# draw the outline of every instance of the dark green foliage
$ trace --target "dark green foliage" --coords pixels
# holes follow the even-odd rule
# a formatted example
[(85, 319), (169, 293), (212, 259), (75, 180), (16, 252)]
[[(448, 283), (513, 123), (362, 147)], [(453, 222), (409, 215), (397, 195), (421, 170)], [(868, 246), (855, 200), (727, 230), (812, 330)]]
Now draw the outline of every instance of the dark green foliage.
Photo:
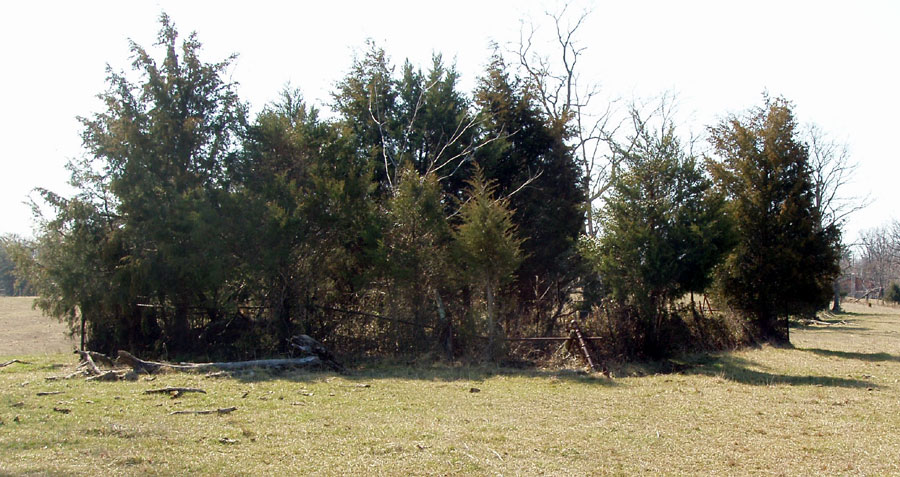
[(789, 315), (812, 313), (826, 306), (832, 293), (831, 283), (839, 272), (839, 230), (833, 225), (823, 226), (821, 212), (815, 206), (808, 162), (808, 147), (797, 139), (795, 121), (789, 103), (781, 98), (773, 100), (767, 97), (763, 106), (752, 110), (744, 117), (732, 117), (711, 129), (712, 141), (720, 159), (711, 163), (712, 172), (722, 190), (728, 195), (730, 210), (736, 224), (738, 241), (721, 270), (721, 288), (731, 305), (747, 313), (764, 338), (783, 342), (789, 339), (787, 322)]
[(415, 351), (427, 350), (428, 346), (424, 331), (426, 327), (441, 328), (447, 324), (439, 322), (438, 296), (450, 297), (452, 292), (455, 272), (452, 268), (449, 253), (451, 231), (445, 217), (441, 188), (434, 174), (421, 175), (408, 165), (401, 171), (393, 194), (386, 203), (384, 236), (382, 244), (383, 264), (379, 267), (383, 273), (387, 312), (390, 316), (401, 317), (415, 324), (395, 328), (393, 332), (395, 341)]
[(900, 303), (900, 284), (896, 283), (897, 282), (892, 282), (888, 287), (885, 293), (885, 300), (896, 303)]
[(522, 258), (521, 250), (522, 240), (516, 236), (516, 227), (513, 222), (513, 214), (506, 199), (495, 197), (496, 187), (494, 183), (485, 179), (478, 169), (470, 182), (466, 200), (460, 210), (462, 221), (454, 233), (458, 263), (462, 270), (463, 275), (472, 287), (483, 289), (486, 306), (483, 325), (479, 327), (488, 337), (488, 353), (492, 359), (498, 357), (498, 345), (501, 332), (498, 314), (497, 294), (501, 286), (511, 280), (513, 272), (518, 268)]
[(509, 206), (514, 212), (513, 220), (520, 235), (525, 238), (522, 247), (524, 259), (516, 274), (516, 288), (521, 307), (517, 316), (531, 315), (531, 323), (521, 323), (539, 333), (551, 334), (564, 305), (568, 303), (577, 268), (574, 250), (577, 237), (583, 227), (584, 214), (581, 205), (584, 200), (584, 192), (579, 186), (582, 182), (570, 148), (565, 144), (566, 131), (543, 115), (525, 83), (510, 77), (503, 59), (496, 52), (475, 93), (475, 100), (482, 116), (484, 135), (491, 140), (478, 151), (477, 158), (486, 178), (495, 182), (499, 196), (509, 196)]
[[(662, 137), (643, 136), (629, 159), (630, 173), (617, 188), (606, 216), (604, 241), (578, 255), (574, 248), (583, 225), (584, 181), (571, 151), (573, 125), (539, 107), (531, 84), (510, 73), (497, 52), (471, 98), (458, 90), (458, 73), (437, 54), (426, 72), (406, 62), (396, 75), (385, 52), (371, 43), (333, 93), (334, 115), (322, 114), (290, 88), (251, 120), (227, 77), (230, 60), (204, 64), (194, 35), (181, 42), (173, 25), (162, 15), (157, 54), (132, 43), (133, 62), (129, 74), (109, 71), (103, 111), (83, 119), (86, 158), (71, 163), (73, 197), (39, 191), (55, 215), (40, 221), (38, 239), (3, 248), (0, 263), (6, 284), (11, 254), (17, 275), (32, 284), (44, 312), (66, 320), (96, 351), (126, 350), (165, 357), (188, 354), (238, 358), (290, 352), (289, 337), (299, 333), (311, 334), (339, 352), (362, 355), (441, 353), (453, 359), (465, 353), (502, 357), (504, 337), (561, 334), (572, 311), (579, 284), (602, 284), (618, 302), (610, 307), (622, 329), (652, 337), (661, 346), (665, 333), (672, 342), (682, 339), (667, 314), (678, 296), (703, 290), (726, 244), (722, 199), (708, 192), (709, 184), (668, 130)], [(590, 272), (582, 255), (597, 266)]]
[(408, 62), (404, 64), (400, 78), (393, 77), (393, 69), (384, 51), (369, 41), (369, 47), (362, 58), (355, 61), (349, 74), (339, 84), (333, 96), (334, 106), (341, 119), (339, 123), (345, 135), (350, 138), (358, 159), (367, 165), (374, 173), (374, 179), (379, 186), (379, 195), (384, 195), (395, 186), (404, 167), (409, 164), (422, 175), (434, 174), (439, 178), (445, 193), (459, 197), (468, 176), (467, 160), (477, 133), (475, 120), (470, 116), (466, 99), (456, 90), (458, 75), (454, 67), (446, 68), (440, 55), (435, 55), (430, 70), (423, 73)]
[(337, 85), (337, 90), (333, 95), (333, 107), (341, 118), (342, 133), (350, 142), (350, 146), (355, 152), (355, 159), (362, 166), (374, 171), (374, 179), (383, 194), (389, 189), (398, 164), (395, 149), (402, 127), (398, 117), (398, 99), (397, 84), (385, 53), (382, 49), (378, 48), (370, 41), (369, 48), (361, 59), (356, 59), (348, 76)]
[(632, 325), (644, 339), (636, 347), (652, 356), (660, 356), (671, 336), (664, 336), (664, 328), (674, 310), (676, 301), (687, 294), (702, 293), (710, 283), (713, 269), (729, 248), (729, 225), (726, 219), (723, 199), (711, 191), (711, 182), (703, 174), (694, 157), (685, 153), (670, 124), (665, 124), (660, 134), (652, 134), (647, 127), (642, 127), (624, 161), (626, 169), (616, 184), (600, 216), (602, 235), (597, 239), (585, 237), (582, 242), (582, 252), (594, 266), (611, 298), (622, 307), (615, 313), (635, 321)]
[(95, 348), (140, 347), (149, 343), (164, 345), (159, 351), (182, 352), (196, 344), (191, 334), (192, 320), (215, 321), (225, 318), (218, 313), (234, 290), (229, 279), (236, 264), (222, 236), (231, 221), (223, 214), (233, 185), (229, 167), (243, 123), (244, 108), (238, 101), (232, 85), (221, 79), (229, 63), (205, 64), (198, 57), (200, 45), (193, 35), (179, 45), (174, 27), (163, 14), (158, 44), (164, 55), (158, 62), (143, 48), (132, 43), (133, 70), (141, 80), (136, 85), (123, 73), (108, 72), (109, 89), (101, 95), (107, 110), (82, 120), (84, 126), (83, 141), (90, 158), (71, 164), (72, 183), (80, 192), (70, 200), (45, 191), (42, 196), (56, 210), (56, 217), (43, 224), (35, 259), (46, 275), (36, 282), (42, 297), (40, 304), (46, 312), (73, 320), (77, 314), (90, 325), (89, 334)]

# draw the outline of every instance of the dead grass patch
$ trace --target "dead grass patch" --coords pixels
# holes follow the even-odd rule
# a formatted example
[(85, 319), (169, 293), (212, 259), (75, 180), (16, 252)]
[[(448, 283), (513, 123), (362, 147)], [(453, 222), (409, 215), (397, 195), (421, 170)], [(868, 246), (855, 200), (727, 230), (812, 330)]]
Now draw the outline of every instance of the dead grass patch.
[[(891, 475), (900, 473), (900, 444), (894, 437), (900, 426), (900, 352), (900, 315), (897, 310), (850, 306), (846, 325), (791, 330), (794, 348), (767, 347), (685, 358), (669, 369), (647, 365), (631, 377), (623, 372), (613, 379), (564, 371), (448, 366), (370, 366), (344, 374), (303, 372), (242, 374), (231, 378), (208, 379), (195, 374), (164, 374), (151, 381), (100, 383), (77, 380), (45, 382), (51, 363), (76, 363), (74, 355), (15, 356), (31, 363), (0, 368), (0, 474), (170, 475), (175, 474), (257, 475), (290, 474), (329, 475), (624, 475), (647, 474), (680, 475)], [(175, 399), (143, 391), (166, 386), (204, 388), (207, 394), (191, 393)], [(239, 409), (226, 415), (170, 415), (172, 411), (232, 407)], [(72, 410), (67, 414), (52, 411), (55, 406)], [(36, 396), (42, 390), (61, 394)]]

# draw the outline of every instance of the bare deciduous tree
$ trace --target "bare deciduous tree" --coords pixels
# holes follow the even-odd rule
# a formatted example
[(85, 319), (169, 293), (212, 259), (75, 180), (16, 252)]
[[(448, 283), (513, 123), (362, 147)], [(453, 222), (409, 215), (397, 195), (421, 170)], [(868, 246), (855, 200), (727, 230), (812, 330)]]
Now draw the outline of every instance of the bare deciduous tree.
[(883, 291), (888, 281), (891, 277), (896, 254), (896, 243), (891, 238), (890, 228), (880, 227), (861, 233), (861, 273), (863, 277), (873, 282), (876, 290), (867, 290), (871, 296), (876, 293), (880, 297), (879, 291)]
[(859, 164), (851, 160), (848, 146), (833, 139), (818, 126), (814, 124), (810, 124), (805, 127), (803, 134), (809, 148), (809, 164), (813, 181), (816, 205), (823, 215), (823, 226), (836, 225), (840, 227), (851, 214), (867, 206), (870, 202), (868, 197), (849, 196), (843, 195)]
[[(859, 164), (851, 160), (848, 146), (830, 137), (816, 124), (809, 124), (804, 128), (803, 135), (809, 149), (809, 164), (813, 185), (815, 204), (821, 213), (824, 227), (835, 226), (841, 229), (849, 215), (867, 206), (870, 202), (869, 198), (843, 195)], [(833, 285), (834, 295), (832, 311), (840, 312), (840, 292), (837, 279)], [(871, 242), (872, 236), (867, 239)]]
[(591, 12), (585, 11), (573, 17), (569, 15), (569, 5), (565, 5), (559, 12), (546, 14), (552, 19), (554, 30), (553, 38), (558, 48), (555, 56), (547, 55), (535, 49), (536, 27), (532, 24), (523, 24), (518, 45), (514, 50), (520, 67), (529, 81), (534, 94), (544, 111), (557, 127), (567, 129), (570, 144), (575, 152), (575, 159), (583, 174), (582, 185), (586, 192), (585, 208), (587, 218), (586, 231), (593, 236), (597, 232), (591, 216), (591, 205), (608, 191), (618, 175), (624, 156), (622, 149), (613, 140), (625, 120), (615, 122), (612, 108), (615, 102), (610, 100), (605, 106), (597, 106), (601, 88), (595, 83), (582, 83), (579, 73), (579, 63), (586, 49), (577, 42), (577, 33)]

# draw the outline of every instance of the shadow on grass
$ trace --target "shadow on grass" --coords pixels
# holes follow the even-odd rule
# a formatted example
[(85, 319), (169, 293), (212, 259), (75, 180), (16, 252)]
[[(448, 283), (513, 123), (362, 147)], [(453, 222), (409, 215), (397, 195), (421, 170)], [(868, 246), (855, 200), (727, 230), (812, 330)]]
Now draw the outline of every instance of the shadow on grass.
[(349, 367), (345, 372), (341, 373), (323, 369), (319, 370), (292, 369), (278, 370), (255, 370), (233, 373), (231, 378), (244, 382), (257, 382), (279, 380), (308, 383), (325, 381), (337, 377), (350, 381), (367, 382), (392, 379), (444, 382), (477, 383), (497, 376), (561, 380), (577, 383), (602, 386), (616, 386), (616, 382), (597, 373), (589, 373), (579, 370), (561, 369), (547, 370), (536, 368), (525, 368), (484, 365), (418, 365), (366, 363)]
[(850, 388), (861, 388), (876, 387), (873, 383), (863, 380), (824, 376), (811, 376), (779, 374), (760, 371), (752, 368), (756, 364), (744, 359), (728, 355), (724, 356), (706, 356), (682, 365), (686, 368), (681, 373), (688, 375), (700, 375), (721, 378), (738, 383), (750, 385), (769, 385), (786, 384), (794, 386), (820, 386)]
[(891, 354), (882, 352), (878, 353), (868, 353), (848, 352), (814, 348), (795, 348), (798, 350), (813, 353), (822, 356), (860, 360), (870, 362), (900, 362), (900, 356), (896, 356)]
[(843, 310), (837, 312), (829, 311), (823, 313), (827, 316), (849, 317), (850, 316), (864, 316), (868, 314), (866, 313), (854, 312)]

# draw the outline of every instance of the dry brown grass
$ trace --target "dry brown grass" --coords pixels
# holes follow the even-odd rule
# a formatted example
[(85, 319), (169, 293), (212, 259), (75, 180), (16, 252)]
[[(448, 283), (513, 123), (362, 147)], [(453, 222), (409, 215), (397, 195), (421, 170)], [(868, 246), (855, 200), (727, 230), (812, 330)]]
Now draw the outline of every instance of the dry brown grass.
[(32, 310), (33, 297), (0, 297), (0, 356), (9, 355), (38, 354), (70, 352), (75, 347), (75, 343), (67, 334), (67, 326), (54, 319), (43, 316), (39, 310)]
[[(625, 475), (900, 475), (900, 333), (900, 313), (894, 309), (848, 305), (849, 314), (826, 318), (837, 324), (792, 329), (794, 349), (769, 347), (687, 358), (675, 364), (675, 372), (640, 375), (674, 366), (654, 364), (621, 367), (615, 379), (556, 370), (513, 370), (460, 367), (393, 367), (356, 369), (346, 375), (298, 372), (273, 375), (259, 372), (214, 380), (191, 374), (171, 374), (137, 382), (99, 383), (78, 380), (45, 382), (44, 377), (67, 373), (75, 366), (72, 355), (38, 357), (29, 365), (15, 364), (0, 370), (0, 474), (105, 475)], [(208, 394), (188, 394), (178, 399), (142, 394), (147, 389), (166, 386), (203, 387)], [(174, 410), (219, 408), (237, 405), (238, 411), (222, 416), (169, 415)], [(38, 391), (61, 391), (59, 395), (37, 396)]]

